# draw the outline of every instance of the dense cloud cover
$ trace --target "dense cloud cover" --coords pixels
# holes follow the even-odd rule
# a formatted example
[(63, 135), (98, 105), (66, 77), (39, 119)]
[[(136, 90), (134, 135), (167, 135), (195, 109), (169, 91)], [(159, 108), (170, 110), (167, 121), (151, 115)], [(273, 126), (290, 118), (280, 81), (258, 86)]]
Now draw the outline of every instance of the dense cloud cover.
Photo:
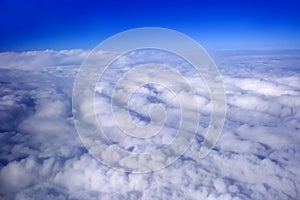
[[(80, 50), (70, 50), (66, 51), (47, 51), (16, 53), (9, 52), (0, 54), (0, 177), (0, 199), (164, 199), (300, 199), (300, 137), (299, 133), (300, 125), (300, 51), (246, 51), (242, 52), (228, 51), (212, 53), (222, 75), (227, 97), (227, 115), (222, 135), (215, 147), (207, 157), (202, 160), (197, 156), (203, 136), (199, 133), (190, 149), (179, 159), (168, 167), (151, 173), (141, 174), (123, 173), (105, 166), (88, 153), (81, 143), (74, 125), (72, 111), (72, 90), (75, 77), (81, 63), (89, 52)], [(107, 122), (105, 128), (110, 132), (110, 139), (123, 148), (132, 151), (150, 151), (161, 146), (153, 145), (159, 143), (166, 144), (173, 136), (173, 129), (177, 128), (174, 119), (169, 120), (163, 134), (159, 134), (146, 144), (138, 141), (126, 140), (111, 127), (105, 111), (100, 108), (107, 108), (105, 99), (109, 92), (111, 80), (117, 77), (108, 71), (106, 80), (95, 89), (99, 96), (96, 112), (99, 117)], [(176, 103), (171, 92), (150, 84), (140, 89), (130, 103), (132, 119), (135, 123), (143, 125), (149, 123), (147, 116), (142, 115), (149, 104), (158, 103), (168, 106), (171, 113), (177, 116)], [(178, 61), (164, 57), (165, 61), (179, 69), (192, 84), (197, 84), (199, 88), (197, 97), (201, 110), (200, 132), (206, 129), (210, 118), (211, 106), (209, 96), (200, 78)], [(123, 62), (130, 63), (130, 57)]]

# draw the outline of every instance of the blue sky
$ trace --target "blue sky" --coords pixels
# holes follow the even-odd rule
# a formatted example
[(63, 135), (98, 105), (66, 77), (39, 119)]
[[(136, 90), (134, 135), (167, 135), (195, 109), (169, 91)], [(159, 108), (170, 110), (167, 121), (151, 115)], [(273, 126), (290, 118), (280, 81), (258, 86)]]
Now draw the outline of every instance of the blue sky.
[(20, 1), (0, 0), (0, 51), (19, 51), (52, 49), (56, 50), (78, 48), (91, 49), (103, 40), (112, 35), (133, 28), (149, 26), (154, 26), (170, 28), (184, 33), (195, 39), (207, 49), (291, 49), (300, 48), (300, 2), (295, 0), (284, 0), (262, 1), (257, 0), (247, 1), (214, 0), (198, 1), (164, 1), (160, 0), (144, 1), (93, 1), (89, 0), (81, 1), (74, 1), (70, 0), (64, 1), (47, 0), (43, 1), (31, 0)]

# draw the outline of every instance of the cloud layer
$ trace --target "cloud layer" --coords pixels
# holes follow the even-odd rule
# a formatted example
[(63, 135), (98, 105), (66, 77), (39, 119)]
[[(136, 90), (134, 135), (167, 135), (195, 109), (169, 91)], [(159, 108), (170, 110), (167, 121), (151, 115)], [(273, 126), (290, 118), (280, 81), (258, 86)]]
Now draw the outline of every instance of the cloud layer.
[[(191, 148), (173, 164), (165, 168), (151, 173), (137, 174), (119, 172), (102, 164), (89, 154), (80, 141), (74, 125), (72, 111), (72, 90), (75, 76), (81, 63), (88, 52), (80, 50), (70, 50), (68, 51), (48, 51), (0, 54), (0, 121), (0, 199), (173, 199), (300, 199), (300, 175), (300, 137), (299, 133), (300, 123), (300, 53), (287, 51), (275, 52), (238, 52), (230, 51), (213, 53), (213, 57), (218, 65), (223, 78), (227, 96), (227, 116), (222, 135), (215, 147), (205, 159), (200, 160), (198, 154), (211, 114), (211, 102), (204, 82), (185, 64), (164, 55), (157, 56), (181, 72), (193, 86), (197, 85), (196, 97), (200, 107), (200, 129)], [(107, 78), (95, 88), (98, 95), (96, 110), (100, 119), (105, 119), (105, 128), (114, 144), (133, 152), (153, 151), (170, 142), (178, 128), (176, 117), (167, 119), (165, 128), (162, 133), (146, 141), (127, 139), (119, 133), (114, 127), (107, 109), (108, 99), (113, 83), (122, 71), (113, 69), (107, 72)], [(131, 119), (141, 126), (149, 124), (148, 106), (152, 104), (159, 104), (166, 107), (171, 116), (178, 116), (178, 104), (171, 92), (157, 85), (149, 84), (138, 89), (131, 101)], [(132, 63), (132, 59), (128, 56), (119, 62), (128, 64)], [(142, 63), (144, 59), (142, 58), (134, 62)], [(112, 156), (108, 150), (107, 157)]]

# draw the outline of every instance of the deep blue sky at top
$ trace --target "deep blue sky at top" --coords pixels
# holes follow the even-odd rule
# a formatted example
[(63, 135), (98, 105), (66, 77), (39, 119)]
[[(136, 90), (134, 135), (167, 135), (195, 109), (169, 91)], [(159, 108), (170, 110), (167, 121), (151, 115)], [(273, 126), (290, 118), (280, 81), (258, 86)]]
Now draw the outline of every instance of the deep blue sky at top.
[(52, 49), (56, 50), (77, 48), (92, 49), (101, 41), (112, 35), (125, 30), (139, 27), (154, 26), (170, 28), (184, 33), (195, 39), (207, 49), (281, 49), (300, 48), (300, 0), (274, 0), (270, 1), (258, 0), (242, 0), (238, 1), (226, 0), (216, 0), (196, 1), (185, 0), (181, 1), (147, 0), (137, 0), (133, 1), (115, 0), (96, 1), (86, 0), (82, 1), (68, 0), (0, 0), (0, 51), (19, 51)]

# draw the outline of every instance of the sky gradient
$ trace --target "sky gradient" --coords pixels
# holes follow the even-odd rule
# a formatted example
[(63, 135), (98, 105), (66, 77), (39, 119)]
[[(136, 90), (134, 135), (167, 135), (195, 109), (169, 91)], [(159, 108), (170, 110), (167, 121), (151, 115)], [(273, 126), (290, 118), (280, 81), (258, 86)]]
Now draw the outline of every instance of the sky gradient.
[(84, 1), (52, 1), (48, 0), (44, 1), (30, 0), (25, 1), (17, 0), (13, 1), (0, 0), (0, 51), (22, 51), (52, 49), (56, 50), (77, 48), (86, 49), (92, 49), (100, 42), (113, 35), (129, 29), (141, 27), (164, 27), (179, 31), (192, 37), (207, 49), (295, 49), (300, 48), (300, 15), (299, 11), (300, 5), (299, 1), (291, 0), (260, 1), (256, 0), (250, 1), (211, 0), (207, 1), (141, 1), (117, 1), (113, 2), (88, 0)]

